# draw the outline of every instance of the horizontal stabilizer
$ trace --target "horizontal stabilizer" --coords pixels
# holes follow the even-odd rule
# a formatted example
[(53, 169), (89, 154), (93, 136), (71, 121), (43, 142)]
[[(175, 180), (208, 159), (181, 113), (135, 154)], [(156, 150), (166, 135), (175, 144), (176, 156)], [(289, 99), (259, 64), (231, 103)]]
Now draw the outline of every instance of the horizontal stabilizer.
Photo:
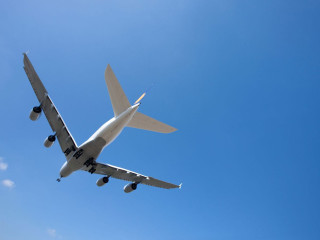
[(147, 130), (162, 133), (170, 133), (175, 131), (178, 130), (168, 125), (150, 117), (139, 112), (136, 112), (132, 119), (131, 120), (127, 125), (127, 127), (129, 127)]

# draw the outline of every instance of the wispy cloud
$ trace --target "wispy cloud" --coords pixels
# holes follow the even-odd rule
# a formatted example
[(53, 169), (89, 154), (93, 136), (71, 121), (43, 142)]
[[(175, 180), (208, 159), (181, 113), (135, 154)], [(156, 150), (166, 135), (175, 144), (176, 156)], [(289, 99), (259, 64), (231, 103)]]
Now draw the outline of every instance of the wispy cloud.
[(47, 232), (51, 237), (56, 237), (56, 233), (57, 234), (55, 229), (49, 228), (48, 227)]
[(58, 239), (62, 239), (62, 236), (58, 234), (57, 233), (56, 229), (52, 228), (48, 228), (47, 231), (48, 235), (53, 238)]
[(15, 186), (15, 184), (12, 180), (8, 179), (4, 179), (6, 180), (2, 180), (2, 182), (1, 182), (3, 186), (4, 186), (11, 189)]
[(3, 158), (1, 156), (0, 158), (0, 170), (4, 171), (8, 168), (8, 164), (4, 162)]

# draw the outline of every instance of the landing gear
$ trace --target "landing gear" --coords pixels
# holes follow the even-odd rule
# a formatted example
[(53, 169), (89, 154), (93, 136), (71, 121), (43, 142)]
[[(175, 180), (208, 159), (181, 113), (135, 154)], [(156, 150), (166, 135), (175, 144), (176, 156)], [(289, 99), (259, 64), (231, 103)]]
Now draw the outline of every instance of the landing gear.
[(61, 177), (60, 177), (55, 181), (60, 182), (61, 181)]
[(96, 167), (96, 164), (94, 160), (94, 158), (90, 158), (83, 164), (87, 167), (91, 166), (89, 165), (93, 166), (87, 171), (92, 174), (96, 171), (95, 165)]
[(94, 166), (89, 170), (89, 173), (93, 174), (96, 170)]
[(87, 167), (90, 167), (88, 166), (93, 165), (94, 161), (94, 158), (90, 158), (83, 164)]

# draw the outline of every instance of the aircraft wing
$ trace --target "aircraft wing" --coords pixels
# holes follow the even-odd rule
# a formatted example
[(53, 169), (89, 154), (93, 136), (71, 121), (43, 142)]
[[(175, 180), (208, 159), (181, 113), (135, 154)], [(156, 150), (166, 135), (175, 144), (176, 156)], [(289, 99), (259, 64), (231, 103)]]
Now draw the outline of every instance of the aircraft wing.
[(46, 117), (51, 127), (53, 132), (55, 132), (61, 148), (65, 155), (67, 160), (71, 157), (70, 153), (74, 152), (78, 147), (57, 109), (49, 96), (47, 91), (44, 86), (33, 67), (29, 59), (24, 52), (24, 60), (23, 58), (24, 65), (24, 69), (28, 77), (34, 91), (40, 103), (40, 106)]
[(122, 168), (107, 164), (97, 163), (95, 173), (98, 174), (104, 175), (123, 180), (139, 183), (156, 187), (168, 189), (175, 188), (179, 188), (180, 186), (166, 182), (150, 177), (141, 174), (128, 170)]

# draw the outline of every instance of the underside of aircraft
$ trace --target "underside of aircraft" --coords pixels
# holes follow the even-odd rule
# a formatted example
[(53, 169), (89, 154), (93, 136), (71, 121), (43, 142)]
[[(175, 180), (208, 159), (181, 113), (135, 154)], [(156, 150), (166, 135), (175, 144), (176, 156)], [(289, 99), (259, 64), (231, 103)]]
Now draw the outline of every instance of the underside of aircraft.
[(122, 131), (125, 127), (129, 127), (164, 133), (170, 133), (177, 130), (170, 126), (137, 111), (140, 105), (140, 101), (144, 97), (145, 93), (132, 105), (131, 105), (109, 64), (105, 71), (105, 79), (110, 97), (114, 113), (114, 117), (101, 126), (89, 139), (79, 146), (75, 141), (41, 81), (33, 67), (27, 55), (24, 52), (24, 68), (33, 89), (39, 101), (40, 105), (36, 106), (31, 110), (29, 118), (33, 121), (37, 120), (43, 112), (48, 121), (53, 133), (44, 140), (44, 147), (51, 147), (57, 138), (66, 159), (66, 161), (61, 168), (60, 173), (60, 177), (56, 180), (59, 182), (63, 178), (68, 176), (79, 169), (94, 174), (104, 175), (96, 181), (97, 186), (102, 186), (109, 182), (110, 177), (131, 182), (124, 187), (124, 192), (128, 193), (137, 189), (138, 184), (143, 184), (166, 189), (177, 188), (181, 188), (181, 184), (177, 185), (163, 181), (131, 171), (126, 169), (103, 163), (100, 163), (96, 161), (103, 149), (111, 143)]

